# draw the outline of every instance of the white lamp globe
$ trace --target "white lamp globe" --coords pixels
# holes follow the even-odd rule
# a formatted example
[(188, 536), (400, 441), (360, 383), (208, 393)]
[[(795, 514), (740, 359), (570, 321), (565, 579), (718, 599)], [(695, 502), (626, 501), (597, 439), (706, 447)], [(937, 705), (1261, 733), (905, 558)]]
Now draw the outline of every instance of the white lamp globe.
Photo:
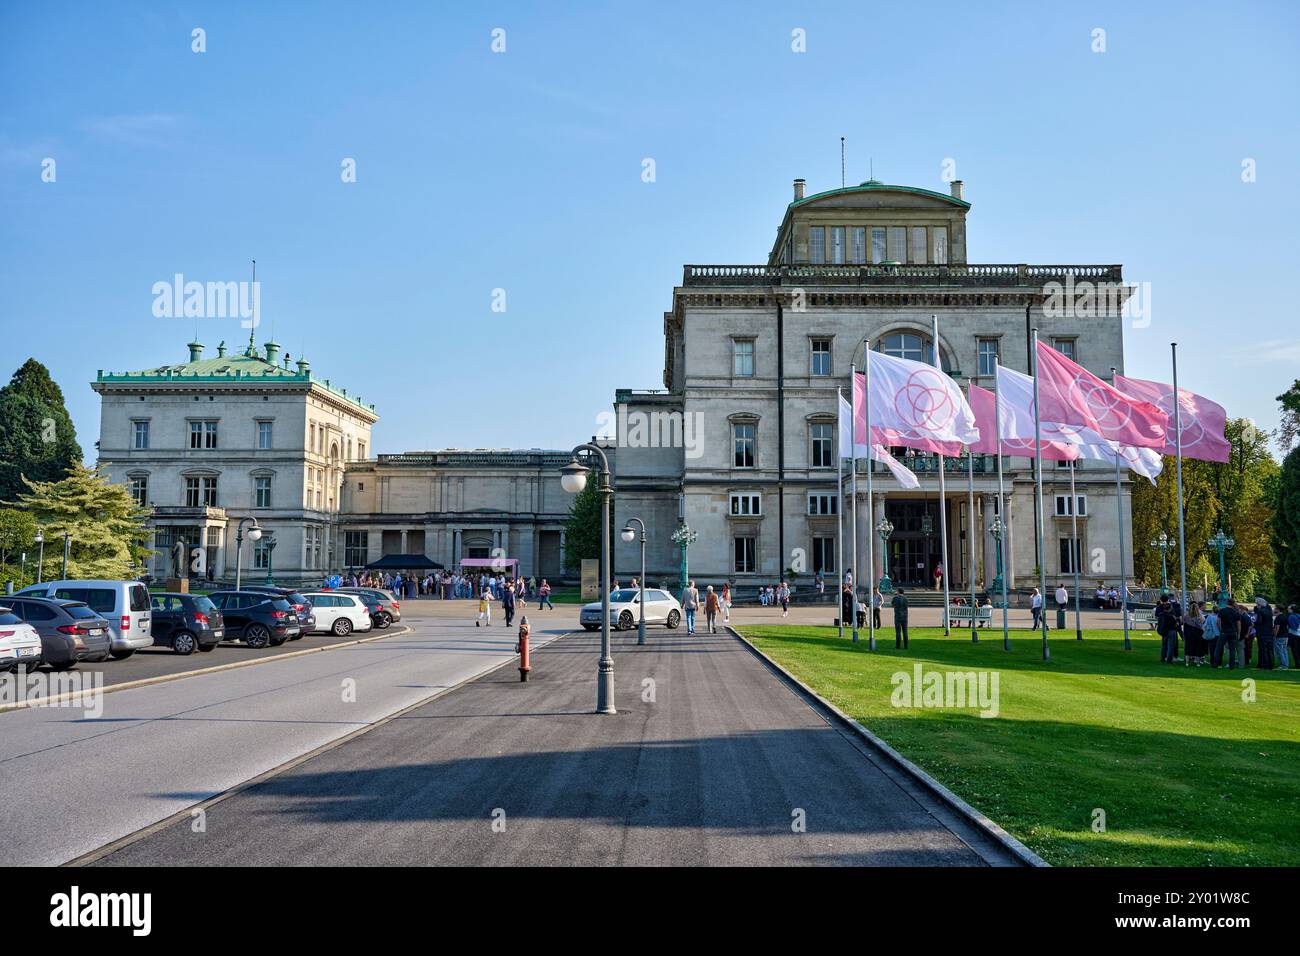
[(561, 485), (566, 492), (573, 494), (579, 493), (585, 488), (587, 480), (587, 471), (574, 459), (561, 470)]
[(630, 543), (635, 539), (635, 530), (629, 526), (621, 530), (620, 536), (623, 541)]
[(249, 539), (254, 541), (258, 540), (262, 537), (262, 533), (261, 529), (257, 527), (254, 527), (249, 530), (248, 535)]

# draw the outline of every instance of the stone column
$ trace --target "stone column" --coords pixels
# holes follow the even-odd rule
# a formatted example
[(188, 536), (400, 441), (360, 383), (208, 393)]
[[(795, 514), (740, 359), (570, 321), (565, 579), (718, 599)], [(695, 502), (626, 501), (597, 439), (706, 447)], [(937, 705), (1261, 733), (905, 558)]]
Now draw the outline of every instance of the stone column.
[(560, 530), (559, 535), (559, 574), (562, 576), (565, 572), (566, 542), (566, 530)]
[[(861, 594), (866, 595), (872, 582), (867, 566), (869, 536), (872, 532), (872, 517), (869, 509), (867, 496), (860, 480), (859, 485), (856, 528), (857, 527), (857, 553), (849, 565), (853, 569), (855, 588)], [(852, 536), (847, 543), (851, 548)]]
[(408, 532), (406, 529), (402, 529), (400, 533), (401, 537), (400, 542), (400, 553), (404, 555), (408, 553)]

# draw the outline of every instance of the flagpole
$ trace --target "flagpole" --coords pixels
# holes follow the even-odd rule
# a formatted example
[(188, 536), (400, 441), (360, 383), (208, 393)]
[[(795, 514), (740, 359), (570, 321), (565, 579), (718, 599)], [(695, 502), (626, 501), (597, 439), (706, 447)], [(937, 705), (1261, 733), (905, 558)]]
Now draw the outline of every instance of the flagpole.
[(867, 577), (868, 590), (867, 599), (869, 638), (869, 650), (874, 652), (877, 648), (874, 620), (875, 613), (874, 600), (876, 582), (874, 564), (874, 529), (872, 525), (874, 516), (873, 477), (872, 441), (871, 428), (869, 338), (863, 338), (864, 365), (864, 414), (868, 455), (867, 482), (867, 498), (868, 520), (867, 543), (868, 552)]
[(850, 588), (852, 599), (850, 603), (851, 617), (852, 641), (858, 643), (857, 604), (857, 591), (861, 568), (858, 563), (857, 521), (857, 503), (856, 490), (857, 486), (856, 449), (856, 366), (851, 364), (851, 462), (850, 490), (852, 501), (852, 521), (850, 537), (851, 542), (853, 577)]
[(1074, 580), (1076, 623), (1076, 640), (1083, 640), (1081, 624), (1080, 566), (1081, 560), (1081, 547), (1079, 542), (1077, 521), (1078, 497), (1076, 493), (1075, 474), (1078, 459), (1069, 462), (1070, 468), (1070, 483), (1072, 526), (1071, 557), (1074, 570)]
[(1037, 355), (1038, 341), (1038, 331), (1035, 327), (1032, 331), (1032, 346), (1034, 357), (1033, 395), (1035, 438), (1035, 460), (1039, 466), (1035, 469), (1037, 505), (1035, 511), (1035, 524), (1037, 547), (1039, 558), (1040, 602), (1040, 625), (1042, 636), (1043, 661), (1050, 661), (1047, 620), (1045, 559), (1044, 546), (1044, 525), (1041, 462), (1042, 458), (1041, 417), (1039, 402), (1039, 383)]
[[(839, 624), (837, 637), (842, 638), (844, 629), (843, 614), (844, 557), (843, 552), (843, 517), (844, 513), (843, 496), (843, 449), (836, 449), (837, 481), (837, 497), (836, 501), (837, 521), (837, 546), (836, 563), (840, 585), (835, 596), (839, 609), (837, 616)], [(842, 399), (842, 388), (837, 388), (837, 418), (839, 410), (838, 402)], [(850, 445), (852, 445), (853, 422), (851, 409), (850, 416)], [(836, 431), (842, 434), (842, 428)]]
[[(1009, 524), (1006, 511), (1003, 478), (1003, 464), (1000, 429), (1000, 402), (998, 376), (1000, 362), (999, 357), (994, 355), (994, 391), (995, 451), (998, 486), (998, 508), (996, 517), (1004, 527), (1003, 536)], [(996, 579), (1001, 582), (1001, 593), (1003, 616), (1003, 639), (1004, 651), (1010, 651), (1008, 620), (1008, 588), (1006, 571), (1008, 543), (1004, 548), (1002, 540), (996, 541), (999, 561)]]
[[(970, 591), (971, 627), (972, 643), (978, 643), (976, 613), (975, 536), (975, 511), (973, 450), (971, 446), (966, 446), (968, 482), (967, 560)], [(967, 387), (967, 400), (970, 404), (972, 382), (968, 380)]]
[[(1173, 342), (1171, 348), (1173, 383), (1173, 396), (1178, 516), (1180, 579), (1181, 611), (1183, 615), (1187, 615), (1186, 556), (1184, 520), (1184, 506), (1182, 472), (1181, 409), (1177, 367), (1177, 343)], [(1184, 647), (1184, 660), (1186, 666), (1190, 666), (1187, 653)]]
[[(950, 636), (950, 567), (948, 545), (944, 456), (940, 452), (937, 457), (939, 485), (939, 517), (940, 521), (942, 578), (944, 601), (943, 618), (944, 636)], [(932, 361), (935, 368), (943, 375), (940, 354), (938, 332), (938, 321), (937, 314), (932, 314)]]
[[(1132, 649), (1128, 623), (1128, 609), (1126, 571), (1124, 553), (1124, 526), (1122, 492), (1122, 486), (1118, 447), (1116, 447), (1114, 456), (1115, 466), (1117, 511), (1119, 535), (1118, 540), (1118, 547), (1120, 563), (1121, 585), (1121, 609), (1123, 625), (1124, 647), (1126, 651)], [(1117, 369), (1111, 366), (1111, 380), (1113, 385)]]

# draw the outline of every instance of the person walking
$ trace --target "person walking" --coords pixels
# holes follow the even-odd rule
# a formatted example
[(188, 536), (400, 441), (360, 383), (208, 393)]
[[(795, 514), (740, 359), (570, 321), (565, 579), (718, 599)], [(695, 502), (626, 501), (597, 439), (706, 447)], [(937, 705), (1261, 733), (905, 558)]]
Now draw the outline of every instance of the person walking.
[(491, 592), (485, 585), (479, 597), (478, 612), (478, 617), (476, 620), (476, 627), (481, 626), (490, 626), (491, 622), (491, 605), (492, 597)]
[(908, 649), (908, 602), (903, 588), (899, 587), (892, 601), (891, 605), (893, 612), (897, 649)]
[(788, 618), (789, 605), (791, 594), (790, 588), (785, 581), (781, 581), (775, 593), (776, 600), (782, 606), (782, 618)]
[(554, 609), (550, 599), (551, 587), (547, 579), (543, 578), (538, 590), (538, 597), (539, 601), (538, 610), (540, 611), (544, 606), (550, 609)]
[(937, 591), (941, 590), (942, 581), (944, 573), (944, 567), (941, 561), (935, 565), (933, 574), (934, 578), (934, 590)]
[(843, 584), (841, 590), (840, 600), (841, 606), (841, 615), (840, 619), (842, 627), (851, 627), (853, 619), (853, 596), (850, 584)]
[(1040, 626), (1040, 621), (1043, 611), (1043, 598), (1037, 587), (1032, 589), (1030, 610), (1031, 608), (1032, 624), (1031, 629), (1037, 630)]
[(695, 622), (696, 614), (699, 604), (699, 594), (694, 581), (689, 581), (681, 597), (681, 603), (686, 619), (688, 635), (693, 635), (695, 631)]
[(873, 589), (871, 601), (873, 625), (878, 631), (881, 627), (881, 613), (883, 605), (883, 595), (878, 587)]
[(706, 624), (710, 633), (716, 633), (716, 620), (720, 605), (719, 599), (712, 585), (708, 585), (706, 591), (704, 606), (706, 618)]
[(724, 583), (720, 598), (724, 624), (729, 624), (729, 612), (732, 600), (732, 595), (729, 581)]
[(512, 623), (516, 606), (516, 595), (513, 584), (508, 583), (502, 587), (501, 600), (505, 626), (509, 627)]

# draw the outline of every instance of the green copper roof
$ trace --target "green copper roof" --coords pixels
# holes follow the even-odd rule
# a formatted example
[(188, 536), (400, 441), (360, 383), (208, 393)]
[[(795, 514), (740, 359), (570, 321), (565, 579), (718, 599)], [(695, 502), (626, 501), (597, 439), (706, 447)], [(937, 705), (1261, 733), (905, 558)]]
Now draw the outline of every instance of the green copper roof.
[[(251, 342), (241, 352), (171, 364), (133, 372), (97, 372), (96, 382), (119, 384), (190, 383), (249, 383), (317, 385), (360, 408), (373, 412), (374, 406), (363, 403), (358, 395), (350, 395), (347, 390), (333, 387), (328, 381), (312, 376), (309, 363), (300, 358), (288, 365), (277, 365), (268, 361), (249, 338)], [(190, 343), (191, 352), (197, 346), (200, 353), (204, 346), (197, 343)], [(276, 343), (269, 343), (274, 348), (278, 350)]]
[(803, 205), (818, 199), (841, 194), (877, 191), (896, 191), (912, 193), (946, 201), (959, 207), (969, 209), (970, 203), (947, 194), (918, 187), (887, 184), (871, 179), (856, 186), (833, 189), (810, 195), (789, 204), (791, 208)]

